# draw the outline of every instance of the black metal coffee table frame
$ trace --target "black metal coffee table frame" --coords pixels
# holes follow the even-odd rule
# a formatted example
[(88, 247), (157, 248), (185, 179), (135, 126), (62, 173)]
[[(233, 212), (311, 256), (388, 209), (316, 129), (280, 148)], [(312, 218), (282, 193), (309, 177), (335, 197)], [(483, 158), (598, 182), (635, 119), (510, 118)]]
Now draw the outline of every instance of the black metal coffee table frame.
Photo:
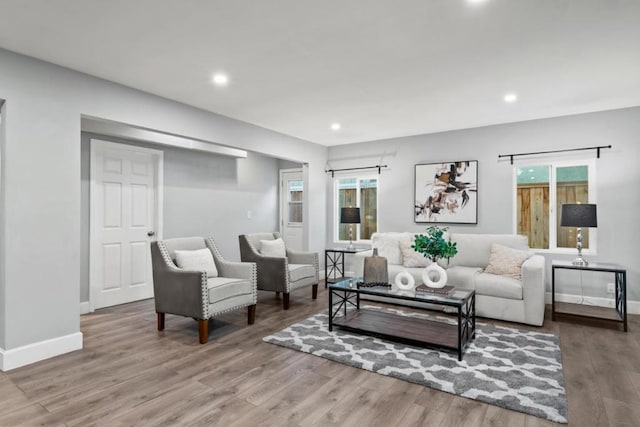
[[(366, 288), (357, 288), (357, 278), (329, 285), (329, 332), (336, 326), (348, 331), (369, 335), (422, 347), (427, 347), (456, 352), (460, 361), (462, 360), (463, 352), (475, 337), (476, 324), (475, 315), (475, 291), (459, 291), (460, 298), (445, 297), (420, 294), (416, 296), (414, 291), (405, 293), (395, 292), (388, 289)], [(457, 309), (456, 323), (452, 323), (436, 320), (407, 316), (402, 316), (385, 310), (360, 308), (360, 294), (384, 296), (398, 300), (397, 306), (408, 306), (402, 301), (409, 301), (453, 307)], [(355, 310), (347, 311), (348, 306), (352, 306)]]

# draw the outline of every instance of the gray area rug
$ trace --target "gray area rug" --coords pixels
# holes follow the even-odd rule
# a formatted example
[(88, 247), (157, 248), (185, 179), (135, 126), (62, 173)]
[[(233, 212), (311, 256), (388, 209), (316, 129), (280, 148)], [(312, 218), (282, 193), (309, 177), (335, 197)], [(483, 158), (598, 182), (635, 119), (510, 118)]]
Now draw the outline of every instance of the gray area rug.
[[(266, 342), (308, 353), (359, 368), (390, 376), (468, 398), (477, 400), (561, 423), (567, 423), (567, 405), (562, 372), (559, 338), (553, 334), (533, 332), (478, 323), (475, 339), (465, 352), (462, 361), (458, 361), (456, 354), (395, 343), (368, 336), (344, 332), (337, 328), (332, 332), (328, 332), (328, 315), (319, 313), (262, 339)], [(367, 306), (367, 308), (391, 311), (400, 315), (433, 318), (434, 316), (378, 307)], [(437, 317), (443, 321), (451, 321), (446, 318)]]

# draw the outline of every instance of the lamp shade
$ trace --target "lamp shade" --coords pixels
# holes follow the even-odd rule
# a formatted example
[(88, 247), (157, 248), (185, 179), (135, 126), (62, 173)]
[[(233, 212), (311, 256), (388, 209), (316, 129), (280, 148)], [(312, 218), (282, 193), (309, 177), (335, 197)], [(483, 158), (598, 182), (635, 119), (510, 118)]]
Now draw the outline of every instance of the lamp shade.
[(357, 224), (361, 223), (360, 212), (360, 208), (346, 207), (348, 208), (341, 208), (340, 222), (344, 224)]
[(585, 227), (597, 227), (597, 223), (596, 204), (562, 204), (561, 226), (576, 227), (584, 228)]

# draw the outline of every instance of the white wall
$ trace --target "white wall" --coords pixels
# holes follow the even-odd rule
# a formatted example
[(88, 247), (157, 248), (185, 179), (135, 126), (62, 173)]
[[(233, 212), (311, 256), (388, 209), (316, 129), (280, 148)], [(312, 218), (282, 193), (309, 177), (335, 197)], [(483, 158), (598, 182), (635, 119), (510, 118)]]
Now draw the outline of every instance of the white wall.
[(326, 147), (311, 143), (191, 107), (4, 50), (0, 50), (0, 97), (6, 100), (6, 166), (4, 174), (6, 188), (5, 219), (5, 336), (4, 349), (13, 349), (33, 343), (77, 333), (79, 329), (78, 309), (80, 278), (81, 184), (80, 117), (85, 115), (232, 146), (273, 156), (309, 163), (309, 190), (316, 194), (309, 205), (310, 232), (309, 247), (320, 252), (325, 242), (325, 177)]
[[(625, 109), (425, 135), (332, 147), (329, 148), (329, 163), (332, 168), (367, 166), (381, 161), (391, 166), (380, 175), (379, 202), (379, 231), (424, 231), (426, 224), (416, 224), (413, 220), (414, 164), (443, 161), (479, 160), (478, 194), (479, 200), (478, 224), (450, 226), (453, 231), (472, 233), (513, 233), (513, 195), (512, 167), (507, 160), (498, 161), (499, 154), (585, 147), (611, 144), (614, 148), (602, 151), (601, 158), (596, 162), (598, 211), (598, 254), (592, 260), (618, 263), (627, 268), (629, 297), (640, 301), (640, 267), (637, 261), (636, 247), (640, 229), (637, 213), (640, 208), (640, 167), (640, 107)], [(580, 275), (563, 273), (561, 284), (563, 293), (580, 293)], [(582, 279), (586, 287), (585, 293), (603, 297), (606, 291), (588, 274), (583, 272)], [(330, 195), (327, 216), (327, 244), (331, 244), (330, 232), (333, 228), (332, 199)], [(571, 155), (595, 158), (595, 151)], [(571, 255), (550, 255), (546, 258), (571, 259)], [(331, 195), (331, 179), (327, 178), (327, 194)], [(569, 158), (565, 154), (546, 158)]]
[[(156, 149), (164, 152), (164, 195), (163, 199), (164, 219), (163, 228), (164, 238), (192, 236), (212, 236), (225, 258), (235, 261), (240, 261), (238, 234), (278, 230), (278, 171), (281, 160), (248, 151), (247, 158), (241, 159), (201, 152), (127, 140), (83, 132), (81, 142), (81, 251), (80, 302), (89, 301), (89, 216), (90, 164), (90, 139), (98, 139)], [(251, 210), (253, 218), (247, 219), (246, 210)]]

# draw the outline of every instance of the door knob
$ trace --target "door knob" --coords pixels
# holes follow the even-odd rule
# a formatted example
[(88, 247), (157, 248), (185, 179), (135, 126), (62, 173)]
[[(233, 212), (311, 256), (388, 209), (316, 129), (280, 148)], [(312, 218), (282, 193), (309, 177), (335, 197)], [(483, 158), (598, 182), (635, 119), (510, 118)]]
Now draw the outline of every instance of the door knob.
[(153, 231), (148, 231), (147, 235), (150, 237), (153, 237), (155, 234), (155, 232)]

